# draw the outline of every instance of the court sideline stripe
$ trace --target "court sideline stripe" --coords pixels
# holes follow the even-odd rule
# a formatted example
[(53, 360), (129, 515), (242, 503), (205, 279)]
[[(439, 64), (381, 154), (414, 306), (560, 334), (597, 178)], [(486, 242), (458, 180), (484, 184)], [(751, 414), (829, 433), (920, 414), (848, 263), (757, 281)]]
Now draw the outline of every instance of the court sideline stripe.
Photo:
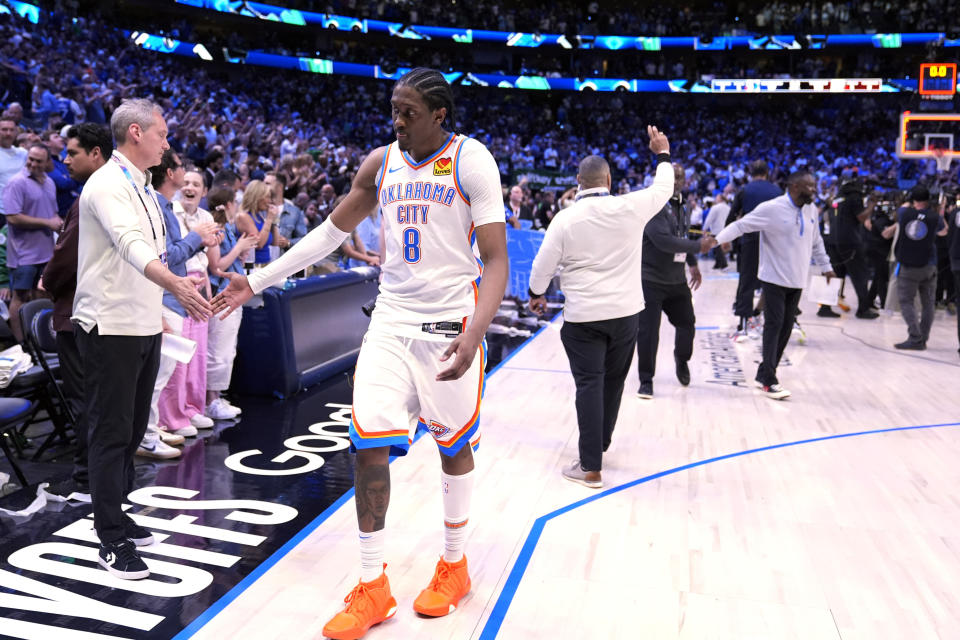
[[(351, 488), (258, 566), (177, 634), (171, 640), (185, 640), (195, 634), (260, 578), (271, 568), (298, 545), (355, 495), (355, 488)], [(536, 337), (551, 325), (547, 324), (525, 341), (486, 375), (490, 377), (515, 355), (533, 341)], [(418, 430), (414, 442), (423, 434), (423, 430)], [(562, 313), (558, 313), (551, 323), (562, 317)], [(391, 464), (396, 458), (395, 456), (390, 459)]]
[(560, 508), (537, 518), (534, 522), (517, 559), (478, 640), (492, 640), (497, 637), (506, 615), (546, 525), (551, 520), (578, 508), (614, 494), (657, 479), (711, 463), (756, 453), (800, 445), (851, 437), (895, 432), (960, 426), (960, 422), (879, 429), (825, 436), (766, 446), (718, 456), (676, 467), (637, 479), (620, 485)]

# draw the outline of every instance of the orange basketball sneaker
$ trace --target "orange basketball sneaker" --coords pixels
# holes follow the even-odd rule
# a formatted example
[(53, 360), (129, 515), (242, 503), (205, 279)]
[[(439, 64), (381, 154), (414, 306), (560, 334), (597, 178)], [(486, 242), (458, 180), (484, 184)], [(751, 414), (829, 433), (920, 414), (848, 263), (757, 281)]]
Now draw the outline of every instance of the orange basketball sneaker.
[(449, 563), (441, 557), (437, 564), (434, 575), (428, 587), (421, 592), (414, 602), (414, 610), (420, 614), (436, 617), (443, 616), (455, 610), (461, 598), (469, 592), (471, 587), (471, 582), (468, 574), (467, 561), (465, 556), (455, 563)]
[(378, 579), (367, 583), (359, 582), (344, 600), (346, 607), (329, 621), (323, 629), (323, 635), (334, 640), (356, 640), (362, 637), (370, 627), (390, 618), (396, 613), (397, 604), (391, 593), (389, 582), (384, 572)]

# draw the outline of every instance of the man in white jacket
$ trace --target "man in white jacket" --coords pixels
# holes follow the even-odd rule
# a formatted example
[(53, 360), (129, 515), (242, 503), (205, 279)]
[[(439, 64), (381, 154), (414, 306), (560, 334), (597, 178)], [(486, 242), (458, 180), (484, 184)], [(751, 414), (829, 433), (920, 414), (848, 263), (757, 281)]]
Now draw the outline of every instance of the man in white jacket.
[(674, 174), (670, 161), (668, 138), (654, 127), (648, 127), (651, 151), (657, 156), (656, 178), (650, 188), (615, 197), (610, 194), (611, 178), (608, 162), (597, 156), (587, 156), (580, 164), (578, 176), (579, 189), (576, 202), (556, 216), (549, 227), (532, 267), (529, 288), (531, 309), (540, 314), (547, 308), (544, 294), (557, 269), (562, 267), (561, 284), (566, 299), (561, 337), (576, 383), (576, 405), (579, 429), (579, 458), (562, 470), (565, 478), (591, 488), (602, 488), (601, 472), (602, 452), (609, 447), (618, 412), (625, 378), (630, 366), (637, 333), (638, 315), (644, 306), (641, 272), (641, 259), (644, 227), (665, 205), (673, 192)]

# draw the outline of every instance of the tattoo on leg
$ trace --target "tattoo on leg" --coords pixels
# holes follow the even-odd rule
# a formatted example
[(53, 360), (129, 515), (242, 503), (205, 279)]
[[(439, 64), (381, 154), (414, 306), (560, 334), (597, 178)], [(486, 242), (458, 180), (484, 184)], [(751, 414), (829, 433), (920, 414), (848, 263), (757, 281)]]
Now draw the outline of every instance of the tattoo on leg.
[(389, 468), (387, 464), (357, 465), (355, 473), (356, 503), (358, 522), (362, 531), (376, 531), (384, 528), (386, 511), (389, 505), (390, 491), (390, 479)]

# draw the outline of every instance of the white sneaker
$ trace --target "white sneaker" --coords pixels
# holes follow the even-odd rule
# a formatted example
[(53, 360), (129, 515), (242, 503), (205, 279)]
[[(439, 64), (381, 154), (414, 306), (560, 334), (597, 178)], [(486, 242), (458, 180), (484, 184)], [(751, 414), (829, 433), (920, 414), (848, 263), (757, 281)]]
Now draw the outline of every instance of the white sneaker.
[(202, 414), (199, 413), (192, 416), (190, 420), (191, 425), (199, 429), (205, 429), (212, 428), (214, 425), (213, 420)]
[[(172, 446), (176, 446), (184, 444), (186, 438), (180, 433), (170, 433), (164, 429), (160, 429), (158, 434), (161, 441), (166, 444)], [(190, 428), (195, 430), (196, 430), (192, 427)]]
[(238, 417), (242, 412), (241, 408), (238, 407), (229, 402), (227, 399), (221, 396), (220, 399), (230, 410), (235, 412)]
[(791, 396), (791, 392), (787, 390), (779, 384), (774, 384), (772, 385), (764, 386), (763, 391), (766, 396), (772, 399), (781, 400)]
[[(191, 425), (186, 426), (178, 429), (167, 428), (167, 433), (176, 436), (189, 437), (193, 437), (197, 436), (198, 432), (197, 428)], [(166, 444), (174, 444), (169, 442)]]
[(159, 459), (172, 459), (180, 457), (182, 453), (179, 449), (175, 448), (163, 443), (159, 438), (153, 445), (146, 445), (142, 441), (135, 454), (144, 457)]
[(215, 398), (206, 408), (205, 415), (214, 420), (230, 420), (236, 418), (239, 414), (235, 407), (231, 407), (223, 398)]

